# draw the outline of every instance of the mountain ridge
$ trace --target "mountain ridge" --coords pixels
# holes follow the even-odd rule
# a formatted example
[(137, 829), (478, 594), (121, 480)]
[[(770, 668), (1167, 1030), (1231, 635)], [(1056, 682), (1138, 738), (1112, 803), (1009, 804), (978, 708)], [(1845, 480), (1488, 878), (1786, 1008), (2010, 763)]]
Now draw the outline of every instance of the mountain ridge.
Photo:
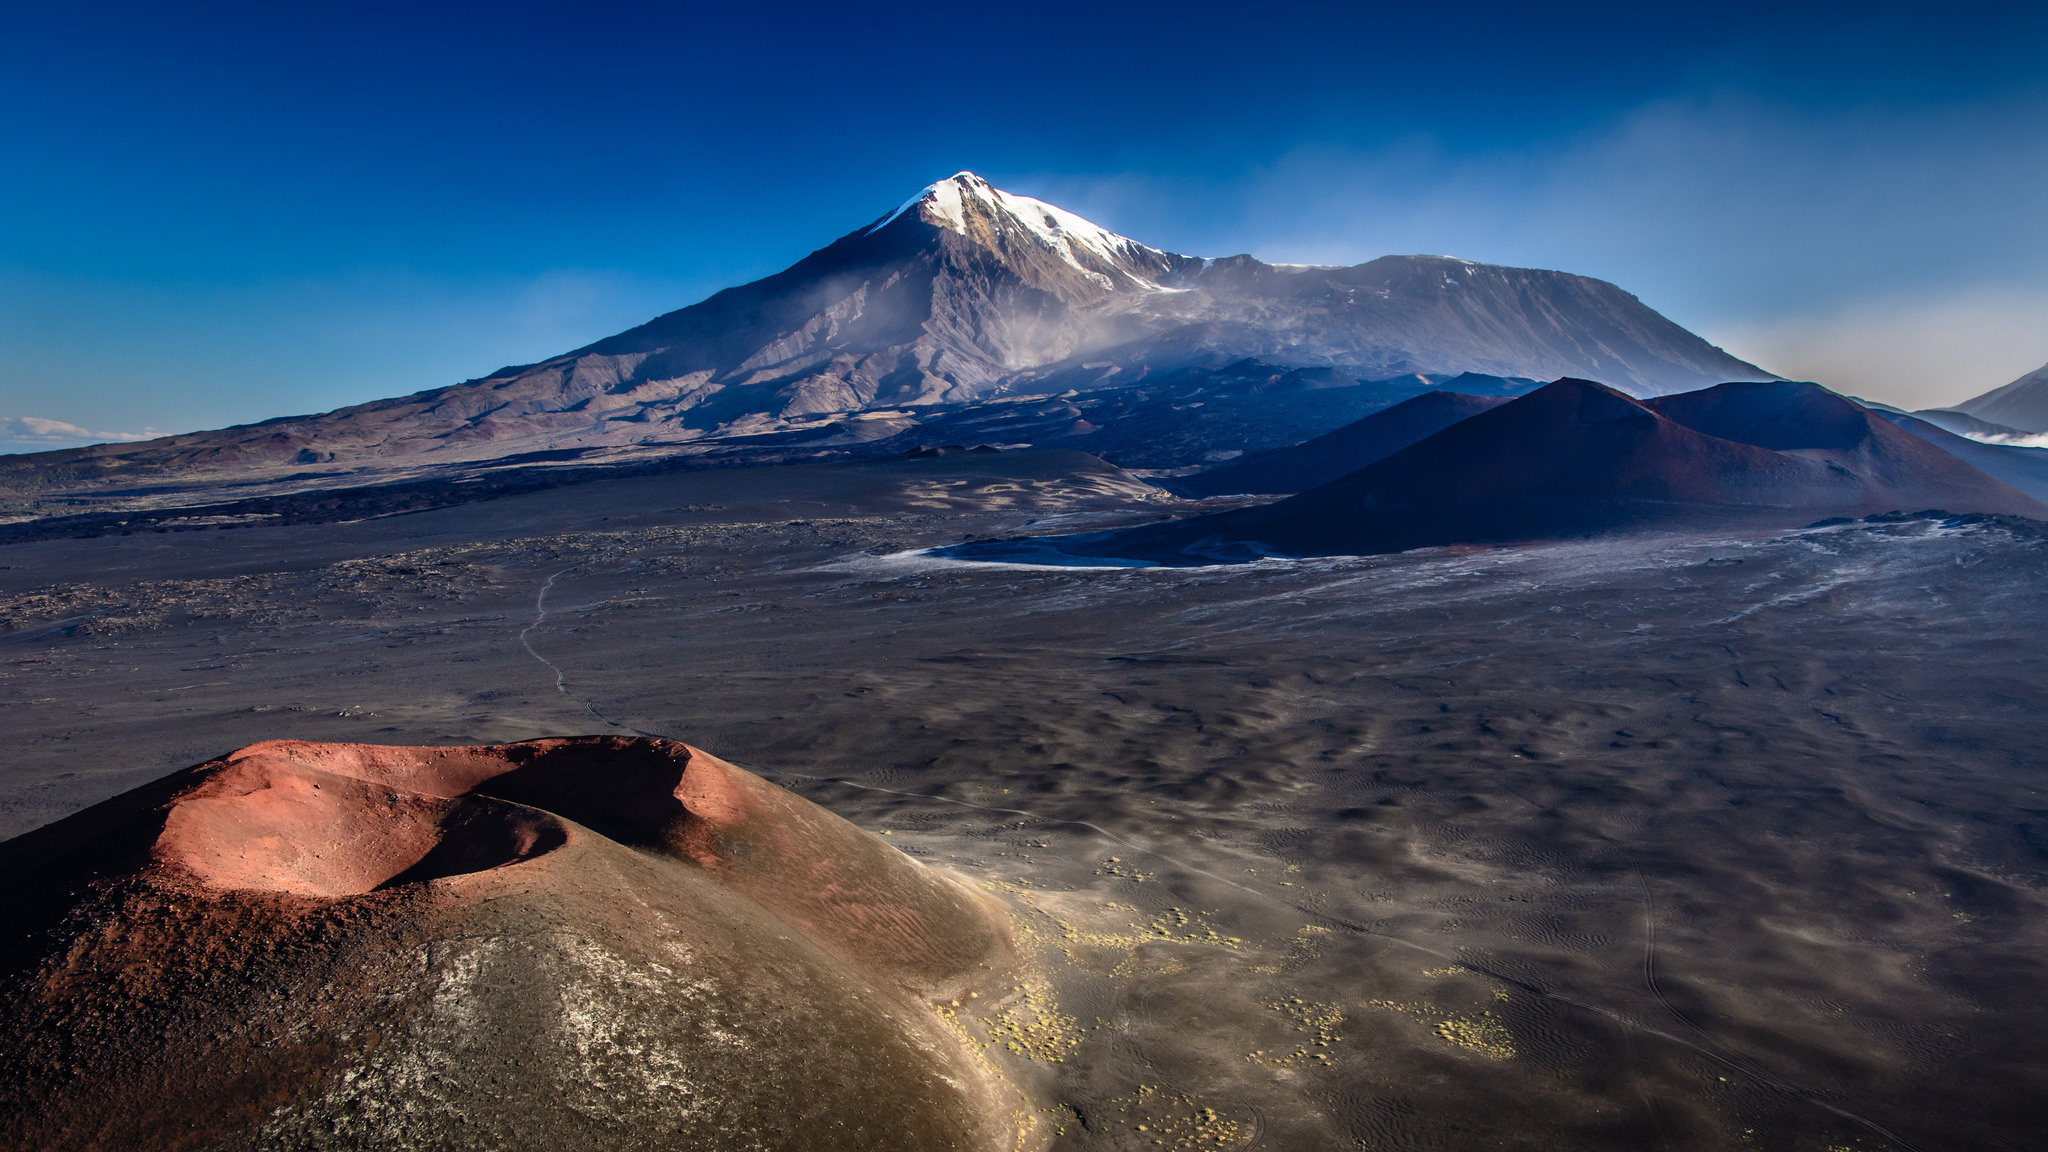
[[(1658, 529), (1790, 528), (1822, 518), (1925, 509), (2043, 517), (2048, 506), (1837, 394), (1800, 382), (1737, 383), (1644, 401), (1592, 381), (1564, 378), (1519, 398), (1466, 417), (1344, 476), (1276, 502), (1092, 536), (1028, 543), (1079, 556), (1131, 558), (1177, 565), (1253, 560), (1262, 555), (1372, 554), (1443, 545), (1499, 544)], [(1020, 544), (963, 545), (958, 554), (998, 556)]]
[(1987, 422), (2003, 425), (2030, 433), (2048, 432), (2048, 364), (2005, 385), (1949, 407), (1954, 410)]
[(1253, 356), (1286, 368), (1328, 368), (1358, 379), (1468, 373), (1535, 378), (1588, 374), (1646, 396), (1770, 374), (1724, 353), (1611, 284), (1568, 273), (1488, 265), (1441, 256), (1389, 256), (1351, 267), (1270, 265), (1245, 255), (1210, 260), (1152, 248), (1040, 201), (1003, 192), (970, 173), (959, 173), (776, 273), (535, 364), (509, 366), (487, 377), (315, 414), (140, 442), (32, 454), (9, 461), (24, 486), (60, 472), (223, 479), (314, 467), (324, 475), (430, 466), (481, 466), (517, 453), (713, 453), (750, 449), (764, 436), (795, 437), (812, 454), (884, 441), (912, 447), (931, 416), (1007, 397), (1087, 393), (1128, 386), (1166, 371), (1218, 369)]
[(1310, 440), (1223, 465), (1173, 482), (1171, 486), (1187, 497), (1202, 498), (1235, 494), (1294, 493), (1315, 487), (1366, 466), (1468, 417), (1508, 402), (1509, 397), (1475, 396), (1446, 389), (1427, 392)]

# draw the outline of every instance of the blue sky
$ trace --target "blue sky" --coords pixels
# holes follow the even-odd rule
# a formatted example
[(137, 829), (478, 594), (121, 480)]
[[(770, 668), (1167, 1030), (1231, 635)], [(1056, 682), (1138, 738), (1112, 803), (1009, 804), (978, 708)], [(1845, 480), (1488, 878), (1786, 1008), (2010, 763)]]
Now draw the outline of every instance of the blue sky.
[(1613, 280), (1670, 316), (1772, 369), (1915, 407), (1964, 399), (2048, 361), (2048, 4), (1411, 4), (614, 5), (31, 5), (5, 0), (0, 18), (0, 450), (256, 420), (434, 387), (564, 350), (781, 267), (891, 208), (921, 185), (965, 167), (1155, 245), (1194, 254), (1338, 263), (1409, 251), (1564, 269)]

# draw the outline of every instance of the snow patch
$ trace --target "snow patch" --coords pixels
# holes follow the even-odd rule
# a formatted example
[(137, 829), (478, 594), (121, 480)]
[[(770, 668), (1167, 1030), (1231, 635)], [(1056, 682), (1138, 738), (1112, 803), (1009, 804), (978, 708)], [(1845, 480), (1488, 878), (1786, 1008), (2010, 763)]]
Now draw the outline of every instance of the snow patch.
[(1132, 272), (1128, 262), (1157, 253), (1153, 249), (1057, 207), (1034, 198), (1006, 193), (971, 172), (963, 171), (927, 187), (867, 230), (870, 235), (916, 207), (926, 221), (965, 235), (969, 199), (1034, 237), (1040, 244), (1105, 288), (1112, 286), (1108, 277), (1084, 265), (1078, 254), (1086, 251), (1098, 263), (1121, 269), (1146, 288), (1158, 289), (1162, 286)]

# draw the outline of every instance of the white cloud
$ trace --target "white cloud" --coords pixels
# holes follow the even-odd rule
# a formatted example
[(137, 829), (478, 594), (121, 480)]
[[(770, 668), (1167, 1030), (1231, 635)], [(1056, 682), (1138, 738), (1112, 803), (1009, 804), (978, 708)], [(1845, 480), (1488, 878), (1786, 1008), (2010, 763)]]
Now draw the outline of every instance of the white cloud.
[(1247, 251), (1269, 261), (1350, 264), (1387, 254), (1444, 253), (1495, 263), (1560, 269), (1613, 281), (1673, 319), (1764, 368), (1907, 406), (1953, 403), (1996, 387), (2048, 361), (2048, 216), (2039, 193), (2048, 177), (2048, 93), (2032, 90), (1955, 106), (1792, 108), (1741, 95), (1659, 101), (1570, 137), (1526, 145), (1458, 150), (1431, 138), (1298, 147), (1235, 177), (1130, 173), (1098, 179), (1046, 178), (1019, 186), (1147, 242), (1211, 257)]
[(2025, 283), (2048, 292), (2048, 213), (2041, 210), (2039, 189), (2048, 177), (2048, 93), (2032, 91), (1972, 104), (1926, 108), (1795, 108), (1734, 94), (1652, 102), (1571, 136), (1489, 148), (1458, 148), (1432, 137), (1297, 146), (1236, 175), (1142, 173), (1026, 180), (1016, 190), (1047, 198), (1139, 240), (1209, 257), (1246, 251), (1270, 261), (1349, 264), (1388, 254), (1445, 253), (1488, 262), (1555, 268), (1613, 280), (1685, 322), (1746, 319), (1836, 307), (1878, 295), (1951, 291), (1988, 284)]
[(97, 431), (69, 422), (31, 416), (0, 416), (0, 451), (31, 452), (104, 443), (129, 442), (151, 439), (158, 434), (153, 429), (138, 433)]
[(2020, 447), (2048, 448), (2048, 433), (2002, 434), (1970, 433), (1965, 436), (1983, 443)]
[(1734, 354), (1789, 377), (1816, 381), (1833, 389), (1911, 410), (1954, 405), (2009, 382), (2048, 363), (2048, 292), (2022, 289), (1988, 289), (1929, 298), (1893, 298), (1860, 303), (1818, 314), (1789, 316), (1714, 326), (1703, 334)]

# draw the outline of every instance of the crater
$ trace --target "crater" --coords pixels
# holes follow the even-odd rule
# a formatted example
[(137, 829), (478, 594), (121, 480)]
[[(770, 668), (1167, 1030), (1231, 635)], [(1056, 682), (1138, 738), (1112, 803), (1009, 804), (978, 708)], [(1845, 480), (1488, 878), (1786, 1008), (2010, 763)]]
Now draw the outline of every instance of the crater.
[(235, 763), (174, 803), (155, 846), (155, 858), (213, 887), (286, 892), (313, 897), (340, 897), (504, 867), (538, 857), (567, 842), (568, 826), (549, 814), (483, 796), (437, 797), (299, 764), (280, 756), (249, 758)]

